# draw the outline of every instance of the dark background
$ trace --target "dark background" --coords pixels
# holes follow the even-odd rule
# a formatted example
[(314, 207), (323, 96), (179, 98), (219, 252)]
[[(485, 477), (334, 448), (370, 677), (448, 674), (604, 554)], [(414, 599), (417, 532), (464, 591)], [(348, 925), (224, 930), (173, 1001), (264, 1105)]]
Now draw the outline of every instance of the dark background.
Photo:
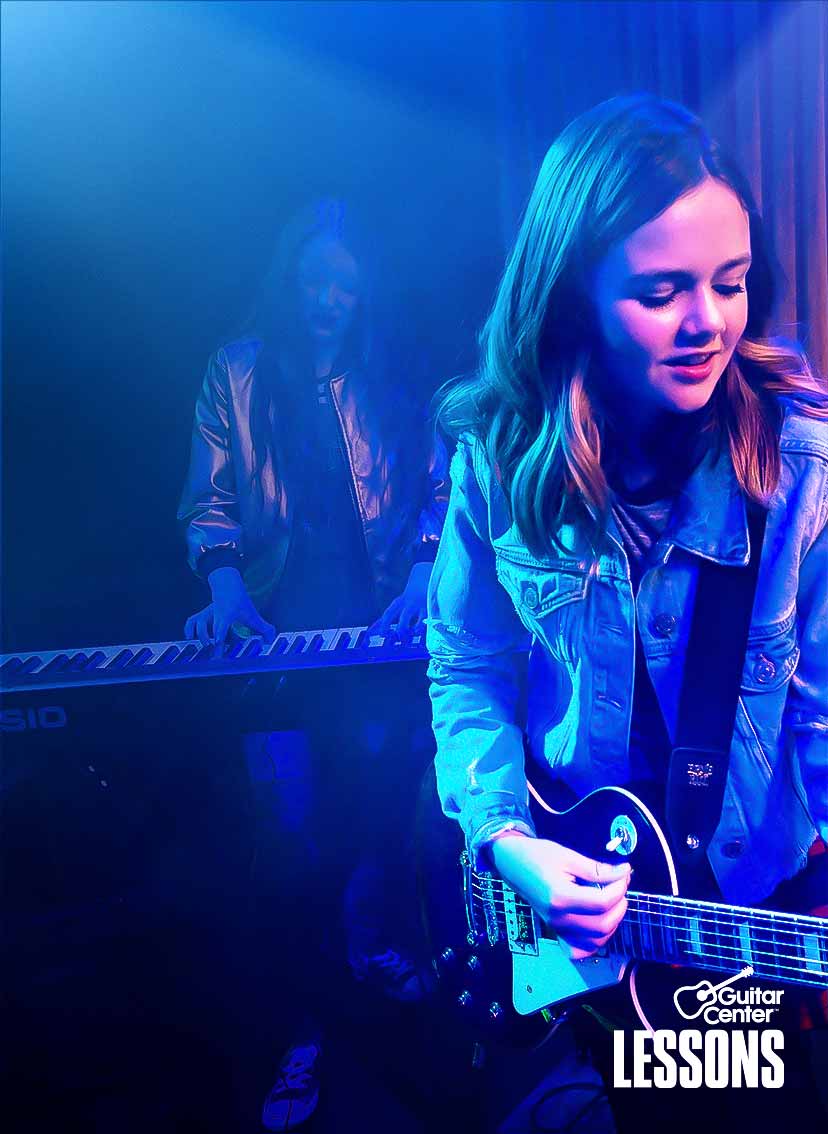
[(430, 387), (473, 362), (475, 338), (502, 264), (491, 40), (497, 26), (486, 4), (256, 3), (36, 3), (2, 5), (3, 379), (4, 651), (177, 638), (187, 615), (208, 600), (186, 566), (175, 511), (186, 467), (193, 405), (209, 353), (236, 332), (268, 263), (279, 227), (296, 208), (318, 193), (341, 193), (370, 225), (380, 250), (384, 306), (423, 357)]
[[(294, 210), (319, 193), (342, 194), (372, 227), (384, 266), (382, 299), (395, 327), (400, 359), (417, 358), (427, 388), (474, 363), (474, 343), (535, 173), (549, 142), (572, 116), (614, 94), (644, 89), (685, 102), (734, 148), (747, 171), (788, 278), (780, 328), (808, 342), (824, 374), (828, 357), (825, 122), (827, 5), (763, 0), (626, 3), (274, 3), (38, 2), (0, 3), (2, 111), (3, 651), (174, 639), (207, 595), (189, 573), (175, 513), (187, 462), (193, 405), (209, 353), (235, 333), (267, 267), (277, 232)], [(262, 1001), (254, 920), (259, 793), (239, 748), (239, 732), (278, 726), (268, 718), (304, 696), (302, 684), (261, 683), (259, 721), (245, 679), (232, 677), (43, 693), (45, 703), (65, 708), (67, 728), (4, 733), (4, 956), (14, 1091), (0, 1090), (15, 1130), (207, 1132), (259, 1128), (258, 1110), (281, 1053)], [(444, 1025), (369, 1001), (349, 979), (340, 950), (341, 992), (316, 1130), (451, 1131), (473, 1126), (465, 1098), (456, 1124), (436, 1125), (459, 1078), (441, 1043), (451, 1037)], [(405, 695), (377, 685), (395, 666), (363, 671), (365, 702), (413, 734), (403, 704), (429, 724), (424, 668), (399, 673)], [(420, 751), (393, 766), (396, 793), (413, 801)], [(8, 695), (17, 714), (43, 704), (35, 693)]]
[(403, 370), (415, 359), (424, 393), (475, 362), (475, 341), (539, 163), (553, 137), (573, 116), (611, 95), (644, 89), (686, 103), (731, 148), (747, 172), (784, 274), (773, 332), (800, 339), (823, 375), (828, 365), (828, 251), (825, 106), (828, 95), (828, 5), (810, 0), (588, 3), (432, 2), (56, 2), (2, 2), (3, 482), (3, 651), (172, 639), (208, 596), (188, 571), (174, 513), (186, 467), (193, 405), (209, 353), (236, 333), (269, 262), (277, 232), (294, 210), (318, 194), (342, 194), (375, 235), (382, 265), (382, 303), (391, 320)]

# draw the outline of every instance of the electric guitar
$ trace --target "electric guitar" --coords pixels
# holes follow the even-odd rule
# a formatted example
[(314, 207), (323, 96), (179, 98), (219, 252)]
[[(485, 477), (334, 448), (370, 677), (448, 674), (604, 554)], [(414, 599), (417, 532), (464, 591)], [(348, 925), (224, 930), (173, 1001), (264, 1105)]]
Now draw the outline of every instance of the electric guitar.
[[(588, 996), (595, 1011), (602, 1001), (591, 994), (626, 983), (637, 1017), (648, 1031), (664, 1024), (651, 1019), (643, 993), (654, 966), (638, 966), (636, 962), (657, 962), (672, 985), (683, 986), (681, 1001), (675, 996), (676, 1015), (666, 1026), (686, 1026), (688, 1003), (703, 1010), (718, 986), (685, 969), (669, 971), (668, 966), (684, 966), (733, 975), (728, 984), (750, 976), (777, 986), (796, 985), (818, 990), (828, 988), (828, 919), (680, 897), (678, 871), (666, 837), (652, 811), (632, 792), (611, 786), (594, 791), (566, 810), (554, 811), (530, 785), (531, 802), (537, 833), (593, 859), (614, 864), (629, 861), (634, 868), (635, 888), (627, 891), (628, 911), (612, 938), (597, 954), (573, 961), (525, 900), (491, 871), (476, 869), (465, 853), (458, 825), (442, 816), (424, 824), (421, 797), (420, 864), (421, 905), (427, 941), (438, 990), (482, 1036), (520, 1043), (537, 1043), (561, 1015)], [(452, 860), (457, 864), (450, 876), (445, 869)]]

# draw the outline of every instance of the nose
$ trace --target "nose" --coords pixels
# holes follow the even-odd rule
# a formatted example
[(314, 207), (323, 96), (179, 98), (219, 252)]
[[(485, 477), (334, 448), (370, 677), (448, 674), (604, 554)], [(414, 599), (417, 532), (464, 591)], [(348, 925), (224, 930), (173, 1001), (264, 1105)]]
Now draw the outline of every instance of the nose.
[(317, 297), (318, 305), (322, 308), (331, 308), (335, 305), (336, 295), (336, 286), (332, 283), (320, 288)]
[(717, 335), (721, 337), (726, 329), (727, 323), (721, 303), (724, 301), (711, 289), (701, 288), (696, 290), (682, 326), (688, 336), (706, 343)]

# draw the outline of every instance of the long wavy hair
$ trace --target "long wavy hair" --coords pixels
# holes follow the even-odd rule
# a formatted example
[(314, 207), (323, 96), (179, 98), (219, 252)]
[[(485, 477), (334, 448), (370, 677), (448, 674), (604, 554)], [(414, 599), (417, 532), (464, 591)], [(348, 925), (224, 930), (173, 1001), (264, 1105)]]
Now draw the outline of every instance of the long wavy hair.
[(272, 260), (241, 333), (262, 341), (251, 390), (251, 432), (254, 459), (250, 487), (261, 493), (263, 468), (270, 459), (276, 481), (297, 468), (295, 448), (301, 437), (296, 425), (299, 401), (305, 395), (312, 370), (311, 342), (299, 307), (298, 268), (305, 247), (320, 234), (340, 241), (357, 260), (360, 276), (360, 294), (353, 320), (335, 364), (334, 375), (343, 374), (355, 399), (361, 433), (380, 437), (384, 447), (396, 455), (389, 472), (401, 507), (414, 508), (427, 490), (428, 448), (427, 411), (415, 379), (416, 359), (406, 347), (388, 341), (390, 318), (375, 299), (380, 270), (377, 236), (368, 232), (355, 214), (340, 197), (320, 197), (294, 214), (280, 232)]
[(254, 488), (260, 487), (264, 465), (270, 458), (276, 475), (277, 454), (290, 454), (297, 432), (291, 425), (313, 367), (310, 338), (300, 309), (298, 279), (299, 262), (308, 244), (318, 236), (327, 236), (344, 244), (360, 264), (360, 299), (336, 365), (337, 372), (369, 373), (372, 358), (371, 275), (367, 242), (363, 241), (342, 200), (331, 197), (314, 200), (294, 214), (281, 229), (271, 261), (241, 333), (258, 339), (262, 343), (251, 392), (251, 433), (254, 457), (252, 479)]
[(792, 399), (805, 414), (828, 419), (828, 391), (797, 342), (764, 336), (775, 302), (775, 277), (781, 274), (765, 239), (761, 218), (746, 177), (688, 108), (646, 92), (609, 98), (578, 117), (561, 132), (546, 154), (480, 339), (480, 365), (475, 374), (448, 382), (436, 395), (438, 421), (452, 437), (468, 431), (482, 441), (525, 544), (538, 554), (553, 552), (562, 522), (580, 523), (595, 546), (605, 528), (610, 501), (606, 471), (613, 425), (602, 405), (597, 323), (590, 294), (592, 274), (609, 250), (710, 175), (733, 189), (748, 215), (753, 263), (746, 279), (749, 312), (746, 329), (709, 404), (704, 425), (714, 443), (728, 446), (739, 483), (750, 500), (765, 503), (779, 479), (780, 398)]

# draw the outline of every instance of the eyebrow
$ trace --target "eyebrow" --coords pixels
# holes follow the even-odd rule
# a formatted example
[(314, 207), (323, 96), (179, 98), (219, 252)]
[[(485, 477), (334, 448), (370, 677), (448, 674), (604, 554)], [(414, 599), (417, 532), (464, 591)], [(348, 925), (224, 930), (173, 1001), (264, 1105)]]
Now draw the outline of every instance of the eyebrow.
[[(629, 283), (642, 283), (660, 279), (685, 279), (692, 274), (681, 270), (655, 270), (631, 275)], [(715, 270), (714, 275), (752, 262), (752, 258), (749, 253), (726, 261)]]

